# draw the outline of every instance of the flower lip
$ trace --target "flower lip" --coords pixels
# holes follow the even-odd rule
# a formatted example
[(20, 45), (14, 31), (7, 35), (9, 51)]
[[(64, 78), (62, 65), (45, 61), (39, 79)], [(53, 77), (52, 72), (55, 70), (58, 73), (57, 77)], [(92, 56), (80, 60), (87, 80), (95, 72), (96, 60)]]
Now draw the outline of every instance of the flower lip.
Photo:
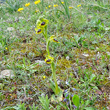
[(47, 64), (51, 64), (53, 62), (54, 58), (50, 56), (47, 56), (45, 60), (45, 61)]
[(38, 29), (37, 33), (41, 32), (41, 29)]
[(48, 20), (41, 17), (40, 17), (38, 21), (37, 19), (36, 25), (37, 23), (37, 28), (44, 28), (46, 25), (47, 27), (47, 25), (49, 21)]
[(46, 22), (43, 22), (42, 21), (41, 26), (46, 24), (44, 23)]
[(56, 42), (57, 42), (59, 41), (54, 38), (52, 39)]
[(39, 28), (35, 28), (36, 34), (41, 34), (43, 30), (42, 28), (38, 27)]
[(51, 42), (52, 41), (58, 43), (60, 43), (58, 41), (55, 37), (55, 35), (53, 35), (49, 38)]
[(46, 62), (50, 62), (51, 60), (52, 59), (47, 59)]

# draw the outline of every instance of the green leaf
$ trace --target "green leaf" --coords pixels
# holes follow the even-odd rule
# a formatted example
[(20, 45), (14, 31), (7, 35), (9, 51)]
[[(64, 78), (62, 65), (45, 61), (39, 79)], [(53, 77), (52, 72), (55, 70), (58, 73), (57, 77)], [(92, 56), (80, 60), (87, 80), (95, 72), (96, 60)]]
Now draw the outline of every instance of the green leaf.
[(79, 101), (80, 99), (78, 95), (74, 95), (72, 98), (72, 100), (75, 106), (79, 107)]
[(93, 73), (90, 77), (90, 81), (92, 82), (96, 77), (95, 73), (94, 75)]
[(53, 81), (51, 80), (49, 80), (50, 85), (49, 88), (51, 88), (55, 94), (55, 85)]
[(83, 99), (81, 99), (81, 105), (85, 104), (84, 103)]
[(90, 100), (86, 100), (88, 101), (85, 101), (85, 106), (87, 106), (90, 102)]
[(87, 107), (83, 109), (87, 110), (94, 110), (94, 108), (92, 107)]
[(40, 103), (41, 101), (42, 108), (46, 110), (50, 110), (49, 107), (50, 99), (49, 101), (47, 94), (44, 98), (44, 96), (39, 97)]

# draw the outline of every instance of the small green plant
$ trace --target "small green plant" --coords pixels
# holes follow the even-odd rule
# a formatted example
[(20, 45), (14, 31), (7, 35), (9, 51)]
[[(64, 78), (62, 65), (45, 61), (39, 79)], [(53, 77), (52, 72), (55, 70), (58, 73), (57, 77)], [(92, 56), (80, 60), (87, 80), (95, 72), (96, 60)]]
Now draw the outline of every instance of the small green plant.
[[(66, 91), (64, 100), (63, 101), (67, 104), (63, 105), (65, 106), (67, 110), (69, 110), (70, 107), (70, 110), (72, 110), (74, 108), (76, 110), (81, 110), (79, 109), (83, 110), (84, 109), (89, 110), (89, 108), (92, 110), (94, 110), (94, 108), (92, 107), (88, 107), (90, 103), (92, 106), (93, 101), (92, 103), (92, 100), (88, 99), (87, 100), (83, 100), (83, 98), (81, 96), (74, 93), (74, 94), (75, 95), (71, 95), (70, 92), (68, 92)], [(73, 87), (74, 92), (76, 91), (75, 87), (74, 89)], [(93, 98), (94, 100), (94, 97)]]
[(21, 1), (17, 0), (6, 0), (6, 9), (9, 13), (13, 13), (13, 12), (18, 10), (18, 9), (21, 5)]
[[(88, 74), (88, 73), (85, 73), (84, 79), (81, 77), (80, 81), (84, 83), (81, 84), (82, 87), (84, 88), (85, 87), (85, 89), (89, 88), (90, 86), (91, 88), (98, 89), (95, 85), (94, 83), (99, 83), (98, 79), (99, 80), (99, 77), (96, 76), (95, 74)], [(99, 75), (100, 76), (100, 75)]]
[[(10, 69), (13, 71), (15, 77), (11, 79), (12, 78), (1, 78), (0, 81), (0, 103), (3, 102), (0, 108), (2, 110), (24, 110), (28, 109), (32, 110), (43, 109), (52, 110), (50, 109), (59, 110), (97, 110), (95, 109), (102, 110), (100, 109), (106, 110), (109, 104), (108, 98), (109, 98), (107, 94), (109, 85), (105, 85), (109, 81), (105, 79), (108, 78), (108, 73), (110, 69), (108, 68), (110, 56), (110, 38), (109, 34), (110, 26), (109, 20), (110, 16), (110, 9), (109, 0), (95, 0), (93, 1), (81, 0), (32, 0), (1, 0), (6, 2), (0, 3), (0, 54), (0, 74), (3, 70)], [(61, 87), (63, 91), (68, 90), (68, 93), (63, 95), (60, 88)], [(37, 19), (36, 33), (41, 35), (36, 35), (34, 31), (35, 25)], [(54, 35), (56, 35), (61, 43), (58, 42)], [(73, 87), (75, 87), (77, 91), (72, 91)], [(43, 93), (48, 95), (42, 96), (39, 95)], [(38, 17), (45, 14), (45, 17)], [(16, 10), (19, 13), (15, 13)], [(45, 59), (45, 61), (41, 61)]]
[(33, 102), (33, 106), (31, 106), (33, 107), (29, 106), (30, 110), (37, 110), (38, 106), (37, 108)]
[(49, 44), (50, 42), (54, 42), (59, 43), (58, 40), (57, 41), (54, 35), (53, 35), (50, 37), (48, 37), (47, 30), (47, 25), (49, 21), (48, 20), (43, 17), (45, 16), (41, 16), (37, 21), (37, 27), (35, 28), (36, 34), (38, 34), (42, 33), (45, 38), (46, 42), (46, 47), (47, 55), (45, 61), (47, 64), (51, 64), (52, 74), (53, 79), (55, 83), (55, 91), (54, 91), (57, 96), (60, 92), (61, 92), (58, 86), (56, 78), (55, 66), (54, 59), (50, 54), (49, 48)]
[(17, 104), (17, 106), (7, 107), (3, 109), (0, 110), (14, 110), (12, 109), (19, 110), (26, 110), (25, 104), (23, 103), (21, 104)]
[(67, 0), (63, 0), (65, 1), (63, 2), (60, 0), (58, 0), (61, 5), (62, 3), (63, 9), (64, 7), (65, 12), (69, 19), (70, 19), (70, 15), (69, 8), (69, 4)]
[(39, 99), (41, 103), (43, 109), (46, 110), (50, 110), (49, 106), (50, 100), (49, 101), (47, 94), (45, 98), (44, 96), (39, 97)]
[(72, 98), (72, 101), (77, 108), (77, 110), (79, 110), (80, 100), (79, 96), (75, 94)]
[(26, 110), (26, 108), (24, 103), (21, 104), (17, 106), (22, 110)]
[(84, 41), (85, 37), (86, 36), (82, 35), (80, 37), (77, 35), (75, 35), (74, 37), (74, 41), (77, 48), (78, 46), (78, 48), (82, 46), (83, 45), (84, 47), (85, 42)]
[(2, 99), (2, 92), (0, 92), (0, 102)]

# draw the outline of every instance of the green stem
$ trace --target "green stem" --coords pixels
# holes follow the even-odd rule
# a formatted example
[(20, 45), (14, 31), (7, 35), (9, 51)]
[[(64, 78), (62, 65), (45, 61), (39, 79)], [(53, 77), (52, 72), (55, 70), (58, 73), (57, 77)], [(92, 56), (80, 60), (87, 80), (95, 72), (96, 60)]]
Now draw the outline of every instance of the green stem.
[[(52, 73), (54, 82), (55, 82), (55, 94), (59, 94), (60, 90), (58, 87), (57, 81), (56, 78), (55, 65), (53, 61), (51, 64)], [(46, 40), (46, 50), (48, 54), (49, 57), (50, 55), (49, 46), (49, 42), (50, 42), (47, 37), (47, 25), (45, 28), (45, 32), (44, 30), (43, 34)]]
[(53, 79), (55, 83), (55, 94), (58, 94), (59, 93), (58, 86), (56, 78), (55, 65), (53, 61), (51, 64), (52, 73), (53, 75)]
[(49, 41), (47, 39), (46, 46), (46, 50), (48, 54), (48, 56), (50, 56), (49, 45)]
[(45, 28), (45, 32), (44, 30), (43, 34), (46, 40), (46, 50), (48, 54), (49, 55), (50, 55), (49, 46), (49, 42), (47, 36), (47, 25)]
[(44, 0), (41, 1), (42, 5), (42, 10), (44, 13)]
[(46, 42), (46, 50), (48, 54), (48, 56), (50, 56), (49, 45), (49, 41), (47, 37), (47, 27), (46, 25), (45, 30)]
[(45, 37), (47, 43), (47, 35), (46, 37), (45, 32), (42, 32), (44, 37)]
[(47, 26), (45, 26), (45, 30), (46, 38), (47, 40)]
[(48, 39), (47, 38), (47, 26), (45, 26), (45, 28), (44, 32), (42, 32), (46, 40), (46, 43)]

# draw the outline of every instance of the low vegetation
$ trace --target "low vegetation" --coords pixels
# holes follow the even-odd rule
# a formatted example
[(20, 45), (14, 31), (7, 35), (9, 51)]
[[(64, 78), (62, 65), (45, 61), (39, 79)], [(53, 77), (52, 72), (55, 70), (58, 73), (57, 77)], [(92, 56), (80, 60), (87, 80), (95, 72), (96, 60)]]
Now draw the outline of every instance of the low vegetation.
[(108, 0), (54, 0), (29, 0), (8, 0), (0, 2), (0, 106), (0, 110), (109, 110), (110, 108), (110, 13), (110, 1)]

